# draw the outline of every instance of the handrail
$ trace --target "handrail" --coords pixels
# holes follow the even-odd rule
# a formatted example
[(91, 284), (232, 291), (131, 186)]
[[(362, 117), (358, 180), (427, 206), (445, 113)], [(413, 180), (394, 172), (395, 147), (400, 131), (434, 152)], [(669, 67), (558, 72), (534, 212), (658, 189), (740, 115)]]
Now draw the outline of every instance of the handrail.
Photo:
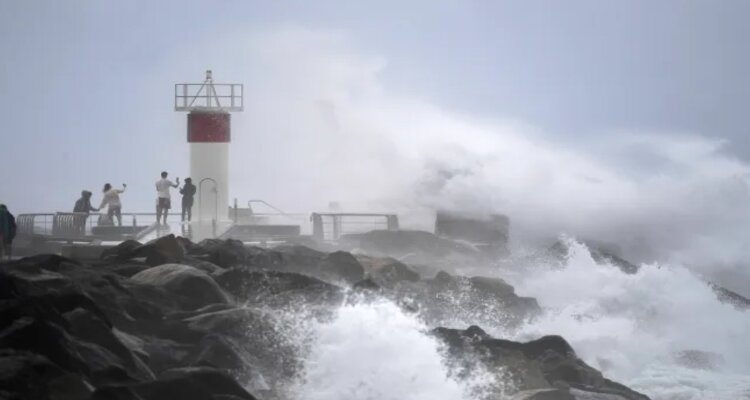
[[(38, 236), (58, 238), (66, 240), (89, 239), (96, 236), (87, 233), (95, 228), (121, 225), (99, 225), (97, 218), (108, 214), (99, 212), (90, 213), (82, 212), (57, 212), (55, 213), (26, 213), (17, 215), (18, 233), (22, 236)], [(132, 226), (132, 233), (119, 232), (114, 234), (124, 238), (133, 238), (142, 237), (143, 230), (139, 231), (138, 219), (145, 217), (155, 217), (157, 213), (151, 212), (121, 213), (123, 219), (132, 219), (130, 224), (125, 223), (120, 226)]]
[[(291, 219), (301, 219), (305, 218), (308, 214), (293, 214), (287, 213), (265, 201), (260, 199), (254, 199), (252, 200), (248, 200), (248, 208), (252, 208), (251, 203), (260, 203), (265, 205), (278, 213), (278, 215), (282, 215), (287, 217)], [(266, 214), (261, 213), (257, 213), (253, 212), (253, 215), (266, 216), (271, 216), (277, 214), (265, 213)]]

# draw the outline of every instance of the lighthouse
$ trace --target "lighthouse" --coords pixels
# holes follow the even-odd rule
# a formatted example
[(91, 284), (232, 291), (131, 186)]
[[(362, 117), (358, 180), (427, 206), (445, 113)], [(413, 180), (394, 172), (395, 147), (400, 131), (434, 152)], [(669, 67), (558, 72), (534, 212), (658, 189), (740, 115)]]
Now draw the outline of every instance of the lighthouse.
[(193, 219), (199, 223), (227, 221), (229, 205), (228, 197), (229, 183), (229, 145), (231, 141), (231, 112), (243, 111), (243, 84), (218, 84), (213, 82), (212, 71), (208, 69), (203, 83), (185, 83), (175, 84), (175, 111), (187, 113), (187, 141), (190, 147), (190, 176), (197, 189), (193, 211)]

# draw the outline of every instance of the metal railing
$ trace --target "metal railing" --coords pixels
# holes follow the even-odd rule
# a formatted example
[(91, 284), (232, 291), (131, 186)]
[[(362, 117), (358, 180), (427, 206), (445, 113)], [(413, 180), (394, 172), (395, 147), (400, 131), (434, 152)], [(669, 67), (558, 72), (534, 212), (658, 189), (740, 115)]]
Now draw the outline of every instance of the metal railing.
[(340, 239), (342, 235), (350, 234), (363, 233), (374, 230), (399, 230), (399, 225), (398, 216), (395, 214), (373, 213), (313, 213), (310, 217), (312, 223), (313, 237), (322, 241), (335, 241)]
[[(156, 225), (156, 213), (121, 213), (122, 225), (119, 224), (116, 218), (112, 221), (105, 217), (106, 213), (90, 213), (58, 212), (56, 213), (41, 213), (19, 214), (17, 218), (17, 231), (19, 236), (24, 237), (39, 236), (52, 240), (84, 241), (99, 240), (138, 239), (153, 231)], [(168, 219), (169, 224), (180, 223), (181, 214), (171, 214)]]
[(210, 110), (235, 111), (242, 111), (244, 107), (243, 100), (244, 96), (244, 86), (241, 84), (224, 84), (208, 83), (196, 84), (183, 83), (179, 84), (175, 84), (175, 111)]

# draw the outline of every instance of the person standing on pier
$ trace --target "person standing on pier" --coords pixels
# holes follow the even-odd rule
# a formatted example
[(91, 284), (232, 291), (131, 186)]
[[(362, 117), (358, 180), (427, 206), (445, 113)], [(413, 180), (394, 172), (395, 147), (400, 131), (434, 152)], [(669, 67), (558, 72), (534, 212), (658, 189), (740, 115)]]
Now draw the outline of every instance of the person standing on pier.
[(12, 242), (16, 234), (16, 225), (15, 218), (8, 210), (5, 204), (0, 204), (0, 261), (6, 258), (10, 259), (12, 255)]
[(75, 203), (73, 212), (80, 214), (75, 216), (75, 222), (77, 230), (81, 235), (85, 234), (85, 226), (88, 216), (91, 211), (98, 212), (100, 209), (94, 208), (91, 204), (91, 200), (92, 192), (85, 190), (81, 192), (81, 197)]
[(121, 208), (122, 207), (119, 195), (126, 191), (127, 185), (123, 183), (123, 189), (114, 189), (111, 184), (108, 183), (104, 185), (103, 191), (104, 195), (100, 208), (101, 209), (106, 206), (108, 207), (107, 215), (109, 220), (114, 224), (114, 217), (116, 217), (118, 221), (118, 226), (122, 226)]
[(188, 177), (185, 181), (184, 187), (180, 189), (180, 194), (182, 194), (182, 220), (184, 223), (187, 215), (187, 221), (191, 221), (192, 217), (192, 207), (194, 203), (194, 196), (196, 192), (196, 186), (192, 184), (192, 179)]
[(169, 210), (171, 207), (171, 198), (170, 189), (179, 187), (179, 176), (176, 180), (176, 184), (167, 179), (168, 173), (165, 171), (161, 173), (161, 179), (156, 182), (157, 198), (157, 208), (156, 206), (157, 221), (158, 225), (163, 215), (163, 225), (167, 225), (167, 219)]

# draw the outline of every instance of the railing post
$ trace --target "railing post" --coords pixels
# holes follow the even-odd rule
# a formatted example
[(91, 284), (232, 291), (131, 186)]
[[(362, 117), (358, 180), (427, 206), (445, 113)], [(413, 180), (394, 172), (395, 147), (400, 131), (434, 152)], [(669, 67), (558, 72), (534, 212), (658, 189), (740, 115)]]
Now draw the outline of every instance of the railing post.
[(313, 213), (311, 216), (312, 224), (313, 237), (317, 240), (321, 242), (325, 240), (324, 233), (323, 220), (321, 215), (317, 213)]
[(234, 198), (234, 223), (237, 224), (238, 220), (238, 203), (237, 198)]
[(339, 239), (340, 231), (340, 219), (338, 215), (334, 215), (333, 218), (333, 240), (337, 240)]

